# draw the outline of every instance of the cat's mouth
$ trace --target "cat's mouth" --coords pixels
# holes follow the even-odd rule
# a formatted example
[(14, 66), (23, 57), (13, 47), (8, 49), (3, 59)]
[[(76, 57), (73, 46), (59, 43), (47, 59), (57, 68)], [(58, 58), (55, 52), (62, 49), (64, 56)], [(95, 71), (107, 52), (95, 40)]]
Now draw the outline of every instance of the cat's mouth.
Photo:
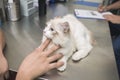
[(61, 48), (63, 47), (59, 44), (53, 41), (52, 38), (48, 37), (49, 36), (44, 35), (45, 37), (52, 40), (52, 43), (60, 47)]
[(46, 38), (51, 39), (53, 39), (45, 34), (43, 34)]

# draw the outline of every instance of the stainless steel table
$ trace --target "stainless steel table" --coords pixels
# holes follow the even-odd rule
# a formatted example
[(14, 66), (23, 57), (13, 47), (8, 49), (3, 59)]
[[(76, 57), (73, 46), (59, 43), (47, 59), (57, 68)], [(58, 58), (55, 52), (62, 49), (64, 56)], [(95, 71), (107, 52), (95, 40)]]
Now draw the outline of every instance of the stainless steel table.
[[(53, 70), (44, 75), (43, 77), (48, 79), (49, 80), (119, 80), (118, 75), (115, 59), (112, 46), (109, 28), (107, 22), (103, 20), (82, 19), (79, 19), (80, 21), (84, 23), (89, 30), (93, 32), (94, 37), (96, 40), (96, 44), (93, 49), (88, 56), (84, 59), (76, 63), (74, 62), (70, 59), (68, 63), (68, 67), (66, 71), (61, 73), (56, 70)], [(11, 69), (17, 71), (18, 68), (22, 60), (32, 51), (37, 47), (40, 45), (42, 36), (42, 31), (44, 28), (46, 22), (55, 16), (62, 16), (70, 13), (74, 15), (74, 11), (72, 11), (76, 8), (87, 9), (95, 10), (97, 8), (86, 6), (76, 5), (71, 1), (66, 3), (53, 4), (49, 6), (47, 11), (47, 15), (43, 17), (39, 17), (38, 14), (39, 13), (36, 13), (28, 17), (23, 17), (20, 21), (16, 22), (6, 22), (3, 27), (3, 29), (5, 32), (6, 39), (7, 45), (4, 53), (9, 63), (10, 70)]]

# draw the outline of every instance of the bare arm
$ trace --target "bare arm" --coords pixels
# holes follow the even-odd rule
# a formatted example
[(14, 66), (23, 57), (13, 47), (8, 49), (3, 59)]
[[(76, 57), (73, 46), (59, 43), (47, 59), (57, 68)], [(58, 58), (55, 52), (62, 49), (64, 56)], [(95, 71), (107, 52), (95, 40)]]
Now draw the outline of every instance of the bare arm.
[(3, 55), (2, 52), (3, 49), (5, 44), (5, 40), (4, 37), (3, 32), (0, 28), (0, 56)]
[(8, 70), (8, 64), (6, 59), (3, 54), (3, 49), (5, 45), (5, 41), (3, 33), (1, 29), (0, 30), (0, 80), (1, 80), (1, 77), (3, 79), (6, 74)]
[(115, 9), (119, 9), (120, 7), (120, 1), (118, 1), (114, 3), (108, 6), (107, 5), (107, 10)]
[(98, 7), (98, 11), (100, 12), (107, 11), (113, 9), (119, 9), (120, 7), (120, 1), (118, 1), (114, 3), (107, 6), (103, 4), (105, 3), (104, 1), (102, 5), (101, 3)]

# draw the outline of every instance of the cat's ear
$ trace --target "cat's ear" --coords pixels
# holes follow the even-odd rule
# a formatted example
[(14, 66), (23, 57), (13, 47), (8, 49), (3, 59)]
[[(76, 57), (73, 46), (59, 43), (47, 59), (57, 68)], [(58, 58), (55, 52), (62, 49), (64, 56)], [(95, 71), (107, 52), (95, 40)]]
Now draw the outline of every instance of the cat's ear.
[(61, 24), (61, 25), (65, 34), (67, 32), (69, 31), (69, 23), (68, 22), (64, 22), (62, 23)]

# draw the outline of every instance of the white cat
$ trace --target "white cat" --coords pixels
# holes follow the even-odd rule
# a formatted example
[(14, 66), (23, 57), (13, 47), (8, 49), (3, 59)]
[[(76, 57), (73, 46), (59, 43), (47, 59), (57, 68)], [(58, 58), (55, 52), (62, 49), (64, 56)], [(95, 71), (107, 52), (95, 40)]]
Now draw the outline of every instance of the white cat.
[[(53, 19), (48, 22), (47, 21), (47, 26), (45, 28), (43, 32), (43, 37), (42, 42), (44, 42), (46, 38), (46, 37), (52, 39), (52, 42), (57, 45), (60, 45), (61, 47), (60, 49), (55, 52), (56, 53), (62, 53), (64, 55), (63, 58), (62, 58), (59, 60), (64, 62), (64, 65), (61, 67), (57, 69), (60, 71), (64, 71), (66, 68), (67, 64), (67, 60), (72, 56), (72, 59), (75, 61), (77, 61), (85, 57), (86, 57), (93, 47), (92, 44), (92, 40), (90, 32), (85, 26), (72, 15), (67, 15), (63, 17), (58, 17)], [(50, 48), (51, 44), (50, 44), (48, 48)]]

